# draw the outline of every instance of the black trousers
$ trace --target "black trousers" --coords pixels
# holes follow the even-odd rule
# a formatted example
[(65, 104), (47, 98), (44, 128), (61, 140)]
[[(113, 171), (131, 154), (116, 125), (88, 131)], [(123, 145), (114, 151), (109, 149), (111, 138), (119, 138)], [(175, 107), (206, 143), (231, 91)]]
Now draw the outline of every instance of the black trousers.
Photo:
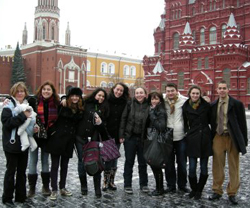
[(56, 191), (58, 190), (57, 179), (58, 181), (58, 176), (59, 162), (60, 164), (60, 177), (59, 188), (61, 189), (65, 188), (66, 182), (67, 173), (68, 169), (69, 157), (66, 157), (61, 155), (57, 155), (51, 154), (51, 162), (52, 160), (51, 167), (51, 183), (52, 191)]
[(7, 152), (5, 150), (6, 164), (6, 169), (4, 179), (4, 187), (3, 191), (2, 200), (3, 203), (10, 202), (12, 201), (14, 192), (15, 190), (15, 200), (20, 202), (25, 200), (27, 198), (26, 193), (26, 172), (28, 160), (28, 151), (16, 154)]

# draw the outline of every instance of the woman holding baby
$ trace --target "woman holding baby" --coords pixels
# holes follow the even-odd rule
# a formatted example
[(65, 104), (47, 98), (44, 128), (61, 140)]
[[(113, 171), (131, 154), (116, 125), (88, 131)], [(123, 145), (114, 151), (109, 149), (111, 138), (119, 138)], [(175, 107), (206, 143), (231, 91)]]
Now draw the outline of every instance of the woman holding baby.
[[(26, 199), (26, 171), (28, 159), (28, 148), (24, 151), (21, 150), (21, 144), (20, 137), (17, 132), (19, 127), (31, 116), (31, 112), (29, 110), (23, 111), (16, 113), (14, 109), (17, 105), (19, 105), (23, 103), (27, 104), (29, 102), (25, 99), (28, 94), (27, 88), (23, 82), (18, 82), (14, 84), (10, 90), (11, 97), (8, 99), (10, 100), (4, 107), (1, 116), (1, 121), (3, 125), (2, 132), (2, 139), (3, 149), (5, 154), (6, 160), (6, 170), (4, 178), (3, 189), (2, 202), (5, 204), (13, 205), (13, 195), (15, 190), (15, 202), (23, 203)], [(34, 123), (30, 123), (27, 130), (33, 131), (33, 127)]]

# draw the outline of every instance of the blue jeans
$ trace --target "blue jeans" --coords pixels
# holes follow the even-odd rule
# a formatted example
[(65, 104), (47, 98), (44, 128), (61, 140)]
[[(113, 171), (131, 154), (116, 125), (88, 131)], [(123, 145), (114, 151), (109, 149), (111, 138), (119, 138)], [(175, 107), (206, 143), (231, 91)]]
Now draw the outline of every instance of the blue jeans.
[[(171, 188), (176, 188), (176, 177), (177, 179), (177, 183), (179, 188), (183, 188), (186, 186), (187, 182), (187, 165), (186, 147), (186, 143), (185, 139), (181, 139), (183, 140), (173, 142), (173, 151), (169, 159), (169, 162), (166, 168), (165, 169), (165, 175), (167, 183), (167, 186)], [(176, 176), (175, 161), (175, 157), (176, 155), (177, 169), (177, 178)]]
[[(192, 177), (196, 177), (197, 160), (197, 158), (191, 157), (190, 157), (189, 158), (189, 176)], [(208, 166), (207, 168), (208, 162), (208, 157), (204, 157), (206, 158), (200, 158), (200, 174), (204, 175), (208, 175)]]
[[(38, 156), (38, 152), (40, 148), (38, 147), (37, 149), (32, 152), (30, 150), (29, 156), (30, 154), (29, 161), (29, 173), (27, 174), (37, 174), (37, 168)], [(41, 165), (42, 171), (40, 172), (45, 172), (45, 173), (49, 172), (49, 162), (48, 157), (49, 159), (49, 153), (45, 152), (41, 149)]]
[(126, 139), (124, 143), (125, 155), (125, 161), (124, 172), (123, 177), (124, 175), (124, 187), (132, 187), (132, 180), (133, 168), (136, 154), (137, 154), (137, 158), (139, 165), (138, 167), (139, 171), (139, 180), (140, 188), (141, 188), (148, 185), (148, 181), (147, 166), (146, 162), (143, 156), (143, 145), (139, 138), (133, 135), (132, 136), (130, 139)]
[(83, 152), (83, 144), (79, 143), (81, 142), (76, 142), (75, 145), (78, 157), (78, 174), (80, 178), (86, 175), (86, 172), (84, 167), (83, 158), (82, 160)]

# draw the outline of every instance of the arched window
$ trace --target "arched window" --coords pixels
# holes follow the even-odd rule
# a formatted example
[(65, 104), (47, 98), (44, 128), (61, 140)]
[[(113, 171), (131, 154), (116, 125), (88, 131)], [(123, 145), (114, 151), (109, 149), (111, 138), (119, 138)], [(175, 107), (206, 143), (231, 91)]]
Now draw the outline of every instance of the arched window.
[(87, 72), (90, 72), (91, 70), (91, 63), (88, 59), (87, 61)]
[(229, 68), (225, 68), (223, 71), (223, 80), (225, 80), (229, 88), (230, 88), (230, 84), (231, 70)]
[(213, 8), (213, 3), (214, 2), (210, 1), (210, 5), (209, 8), (211, 12)]
[(175, 13), (175, 18), (178, 19), (178, 10), (176, 10)]
[(101, 73), (103, 74), (107, 74), (107, 63), (103, 62), (101, 64)]
[(174, 40), (173, 49), (178, 49), (179, 47), (179, 34), (177, 33), (175, 33), (173, 37)]
[(107, 83), (104, 81), (103, 80), (100, 84), (100, 87), (105, 88), (107, 87)]
[(194, 30), (193, 29), (192, 34), (194, 41), (196, 41), (196, 31)]
[(201, 69), (202, 67), (202, 59), (200, 58), (198, 58), (197, 69)]
[(204, 11), (204, 6), (205, 5), (201, 4), (200, 12), (203, 13)]
[(248, 78), (247, 81), (247, 94), (250, 94), (250, 78)]
[(200, 33), (200, 45), (205, 45), (205, 29), (203, 28), (201, 28)]
[(237, 0), (236, 7), (240, 7), (240, 0)]
[(157, 48), (159, 54), (161, 51), (161, 42), (158, 42), (158, 47)]
[(180, 72), (178, 72), (178, 89), (184, 89), (184, 72), (182, 71)]
[(45, 40), (45, 39), (46, 35), (45, 37), (46, 33), (45, 26), (43, 26), (43, 40)]
[(110, 63), (109, 66), (109, 74), (115, 74), (115, 67), (113, 63)]
[(174, 21), (175, 17), (175, 11), (172, 11), (172, 18)]
[(226, 24), (223, 24), (221, 28), (221, 33), (222, 37), (221, 37), (223, 41), (224, 37), (224, 36), (227, 26)]
[(123, 72), (124, 76), (129, 76), (129, 66), (125, 65), (123, 69)]
[(208, 69), (209, 67), (209, 57), (205, 57), (205, 69)]
[(226, 0), (223, 0), (222, 3), (222, 8), (224, 9), (226, 5), (225, 2), (226, 4)]
[(193, 7), (192, 10), (192, 14), (194, 17), (195, 13), (195, 7)]
[(181, 18), (181, 10), (179, 10), (179, 18)]
[(214, 1), (213, 8), (213, 10), (216, 10), (216, 1)]
[(136, 67), (135, 66), (131, 66), (130, 70), (131, 72), (131, 76), (135, 77), (136, 75)]
[(54, 26), (52, 26), (52, 33), (51, 40), (54, 40)]
[(216, 44), (217, 42), (216, 43), (217, 38), (216, 27), (214, 27), (214, 26), (210, 28), (209, 33), (209, 43), (212, 44)]

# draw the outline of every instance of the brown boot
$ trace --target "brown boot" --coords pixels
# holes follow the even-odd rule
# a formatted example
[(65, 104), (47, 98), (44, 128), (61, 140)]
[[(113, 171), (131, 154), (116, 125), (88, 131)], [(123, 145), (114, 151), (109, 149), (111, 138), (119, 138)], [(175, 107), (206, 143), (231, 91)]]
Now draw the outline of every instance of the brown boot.
[(106, 170), (104, 172), (103, 186), (102, 189), (103, 191), (107, 191), (109, 187), (110, 179), (110, 171)]
[(113, 168), (112, 170), (111, 168), (110, 178), (109, 189), (112, 190), (117, 190), (117, 188), (114, 182), (117, 169), (118, 168)]
[(49, 196), (51, 195), (51, 191), (49, 187), (50, 181), (50, 172), (41, 172), (42, 182), (43, 183), (42, 190), (42, 194), (45, 196)]
[(35, 196), (35, 191), (36, 187), (37, 177), (39, 175), (35, 174), (28, 174), (28, 180), (29, 186), (28, 197), (31, 198)]

